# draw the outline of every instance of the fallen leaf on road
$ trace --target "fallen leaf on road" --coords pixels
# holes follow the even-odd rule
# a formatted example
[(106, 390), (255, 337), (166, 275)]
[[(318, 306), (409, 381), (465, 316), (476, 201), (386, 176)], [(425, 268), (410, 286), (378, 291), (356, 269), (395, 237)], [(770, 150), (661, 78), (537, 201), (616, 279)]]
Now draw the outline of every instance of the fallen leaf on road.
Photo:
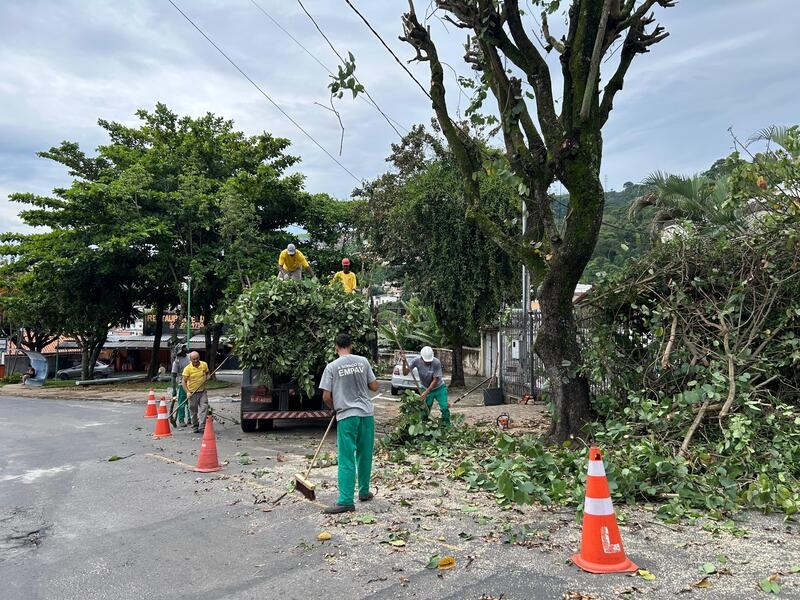
[(108, 458), (108, 462), (111, 462), (120, 460), (133, 456), (133, 453), (128, 455), (123, 456), (113, 455), (112, 456)]
[(401, 547), (406, 545), (405, 541), (401, 539), (397, 539), (389, 541), (389, 544), (396, 547)]
[(322, 531), (324, 532), (320, 532), (317, 536), (317, 540), (324, 541), (332, 539), (332, 534), (328, 532)]
[(649, 581), (655, 580), (656, 576), (652, 573), (649, 571), (645, 569), (639, 569), (638, 571), (638, 575), (643, 579)]
[(692, 586), (703, 589), (708, 588), (711, 586), (711, 581), (708, 579), (710, 578), (706, 576), (693, 583)]
[(456, 561), (454, 557), (449, 555), (444, 557), (438, 561), (438, 570), (446, 570), (451, 569), (456, 567)]

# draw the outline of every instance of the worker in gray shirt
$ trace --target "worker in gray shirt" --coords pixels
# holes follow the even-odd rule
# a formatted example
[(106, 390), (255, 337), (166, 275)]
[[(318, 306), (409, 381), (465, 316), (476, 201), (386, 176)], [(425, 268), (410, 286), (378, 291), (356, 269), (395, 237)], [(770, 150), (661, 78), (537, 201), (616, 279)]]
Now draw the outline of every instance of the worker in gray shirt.
[(416, 367), (420, 378), (420, 384), (424, 389), (420, 389), (420, 399), (426, 403), (429, 413), (434, 401), (438, 402), (442, 417), (442, 421), (445, 426), (450, 426), (450, 406), (447, 388), (444, 382), (441, 362), (435, 357), (431, 346), (426, 346), (421, 349), (420, 356), (409, 364), (406, 360), (405, 352), (401, 353), (404, 376)]
[(369, 490), (374, 446), (374, 410), (370, 392), (378, 391), (378, 382), (368, 360), (352, 353), (352, 340), (348, 334), (342, 333), (336, 336), (335, 343), (338, 358), (326, 366), (320, 384), (325, 404), (335, 410), (337, 422), (338, 476), (339, 497), (337, 503), (323, 510), (327, 515), (355, 511), (354, 492), (357, 474), (359, 500), (363, 502), (371, 500), (375, 495)]

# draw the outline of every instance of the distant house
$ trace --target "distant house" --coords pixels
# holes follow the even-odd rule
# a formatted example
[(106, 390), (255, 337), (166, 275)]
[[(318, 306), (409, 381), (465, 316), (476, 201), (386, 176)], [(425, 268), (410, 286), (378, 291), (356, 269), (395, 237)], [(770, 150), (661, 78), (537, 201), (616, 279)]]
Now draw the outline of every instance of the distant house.
[[(115, 334), (110, 334), (99, 356), (100, 360), (113, 364), (115, 372), (139, 372), (146, 371), (150, 364), (154, 336), (120, 334), (118, 329)], [(79, 365), (82, 359), (79, 341), (74, 339), (63, 337), (43, 347), (41, 353), (48, 361), (48, 372), (52, 378), (58, 370)], [(30, 364), (23, 348), (18, 348), (10, 339), (4, 357), (4, 374), (23, 373)], [(161, 338), (157, 361), (164, 364), (168, 369), (171, 365), (171, 356), (170, 337), (165, 336)], [(205, 336), (197, 335), (191, 338), (190, 343), (191, 349), (198, 351), (205, 359)], [(185, 338), (181, 337), (179, 341), (183, 342)]]

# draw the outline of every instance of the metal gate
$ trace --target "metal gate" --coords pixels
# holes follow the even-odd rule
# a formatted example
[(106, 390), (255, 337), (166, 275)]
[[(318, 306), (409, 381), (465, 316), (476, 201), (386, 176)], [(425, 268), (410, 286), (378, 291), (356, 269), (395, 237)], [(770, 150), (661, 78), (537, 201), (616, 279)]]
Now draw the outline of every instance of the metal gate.
[(541, 323), (541, 314), (538, 310), (530, 312), (526, 315), (519, 309), (513, 309), (508, 313), (506, 321), (501, 330), (500, 359), (501, 384), (506, 397), (520, 398), (529, 394), (537, 397), (545, 384), (546, 378), (544, 366), (541, 360), (535, 354), (532, 349)]
[[(539, 399), (541, 392), (547, 389), (547, 377), (543, 362), (532, 350), (541, 325), (541, 311), (530, 311), (526, 317), (520, 309), (513, 309), (508, 313), (507, 318), (501, 329), (500, 360), (501, 386), (506, 397), (521, 398), (527, 394)], [(584, 347), (591, 342), (588, 333), (588, 321), (591, 317), (577, 307), (575, 313), (576, 325), (578, 330), (579, 344)], [(588, 382), (593, 395), (610, 390), (609, 382), (605, 380)], [(522, 333), (527, 330), (527, 337)]]

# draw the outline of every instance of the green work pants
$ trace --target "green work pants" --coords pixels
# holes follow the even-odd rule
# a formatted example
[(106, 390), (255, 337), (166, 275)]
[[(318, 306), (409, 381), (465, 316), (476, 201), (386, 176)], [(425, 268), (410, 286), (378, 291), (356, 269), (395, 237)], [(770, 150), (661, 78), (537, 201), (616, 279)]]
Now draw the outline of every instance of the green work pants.
[(190, 419), (187, 400), (185, 391), (182, 386), (177, 389), (177, 404), (176, 419), (178, 423), (188, 423)]
[(448, 405), (448, 394), (446, 385), (442, 385), (437, 388), (429, 392), (425, 400), (429, 410), (432, 407), (434, 400), (438, 402), (441, 414), (442, 422), (446, 425), (450, 425), (450, 413)]
[(374, 416), (362, 417), (354, 416), (337, 421), (338, 477), (339, 498), (338, 505), (353, 505), (356, 474), (358, 481), (358, 493), (360, 497), (366, 496), (369, 492), (370, 479), (372, 466), (374, 443)]

